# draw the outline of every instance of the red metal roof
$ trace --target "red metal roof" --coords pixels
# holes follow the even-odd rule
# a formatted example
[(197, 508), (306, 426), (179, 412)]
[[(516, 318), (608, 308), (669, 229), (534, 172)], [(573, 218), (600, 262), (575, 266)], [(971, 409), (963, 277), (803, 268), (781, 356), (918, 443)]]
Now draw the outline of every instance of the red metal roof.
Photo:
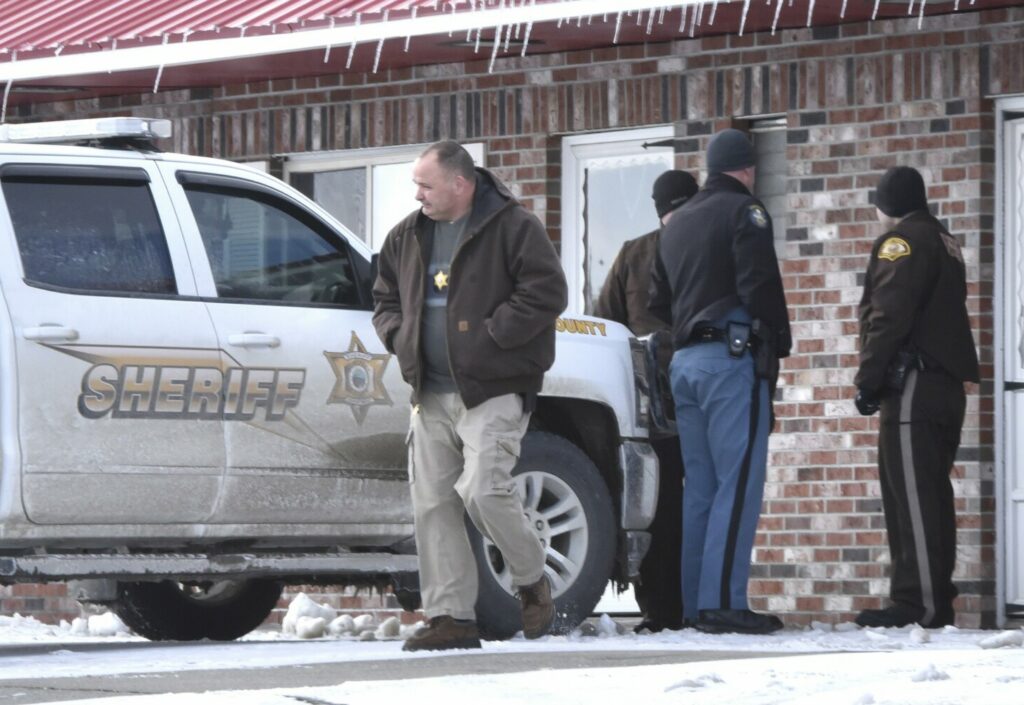
[[(0, 68), (17, 61), (27, 75), (12, 81), (0, 81), (0, 92), (10, 107), (23, 103), (139, 92), (225, 85), (282, 78), (393, 70), (418, 65), (474, 61), (520, 54), (520, 42), (509, 43), (510, 29), (498, 50), (492, 50), (495, 28), (486, 23), (469, 31), (417, 35), (412, 41), (402, 38), (305, 49), (282, 53), (252, 52), (223, 60), (191, 60), (199, 42), (290, 33), (360, 24), (362, 29), (412, 17), (425, 21), (439, 13), (461, 15), (498, 8), (547, 9), (550, 18), (564, 2), (568, 17), (534, 23), (525, 52), (535, 54), (667, 41), (695, 36), (752, 32), (808, 26), (813, 16), (814, 26), (870, 21), (877, 4), (872, 0), (752, 0), (747, 7), (742, 0), (707, 0), (699, 16), (690, 0), (680, 0), (679, 7), (633, 12), (617, 19), (614, 12), (578, 17), (570, 14), (580, 0), (0, 0)], [(48, 59), (58, 55), (60, 64), (121, 49), (162, 44), (190, 60), (179, 65), (133, 65), (64, 76), (53, 73), (30, 74), (30, 59)], [(1024, 4), (1024, 0), (926, 0), (925, 15), (972, 12), (997, 7)], [(877, 5), (878, 18), (906, 18), (911, 0), (881, 0)], [(915, 16), (922, 9), (920, 0), (912, 6)]]
[[(353, 22), (357, 13), (369, 20), (378, 20), (387, 12), (393, 18), (408, 17), (415, 6), (418, 13), (442, 11), (452, 5), (451, 1), (423, 0), (147, 0), (7, 0), (0, 5), (0, 51), (31, 52), (35, 50), (126, 42), (187, 35), (193, 40), (208, 34), (217, 35), (230, 31), (236, 36), (242, 33), (251, 34), (329, 26), (333, 22)], [(456, 0), (456, 8), (470, 9), (470, 0)]]

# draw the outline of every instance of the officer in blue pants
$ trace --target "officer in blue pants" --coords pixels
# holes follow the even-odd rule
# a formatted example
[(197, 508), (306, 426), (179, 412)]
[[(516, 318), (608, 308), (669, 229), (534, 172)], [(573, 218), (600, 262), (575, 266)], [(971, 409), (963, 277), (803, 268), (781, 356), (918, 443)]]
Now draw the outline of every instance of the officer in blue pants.
[(771, 220), (761, 203), (751, 195), (755, 177), (754, 148), (744, 133), (729, 128), (713, 136), (707, 151), (708, 179), (701, 191), (678, 210), (663, 232), (652, 273), (650, 310), (671, 325), (675, 351), (669, 368), (686, 474), (683, 502), (682, 574), (684, 618), (703, 632), (771, 633), (784, 626), (777, 617), (749, 611), (747, 597), (750, 557), (760, 512), (766, 469), (768, 436), (773, 424), (771, 401), (778, 374), (778, 359), (789, 355), (791, 340), (788, 315), (774, 244)]

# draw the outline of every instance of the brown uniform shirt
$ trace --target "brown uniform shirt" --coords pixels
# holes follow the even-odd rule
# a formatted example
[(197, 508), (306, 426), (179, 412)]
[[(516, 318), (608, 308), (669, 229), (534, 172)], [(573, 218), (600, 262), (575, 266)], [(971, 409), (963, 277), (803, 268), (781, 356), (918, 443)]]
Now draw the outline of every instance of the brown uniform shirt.
[(927, 366), (941, 369), (960, 381), (979, 381), (978, 361), (966, 306), (966, 271), (959, 243), (927, 211), (918, 211), (907, 216), (893, 229), (879, 238), (873, 246), (859, 309), (860, 327), (860, 365), (855, 380), (856, 386), (877, 394), (883, 390), (887, 369), (899, 351), (909, 350), (920, 354)]

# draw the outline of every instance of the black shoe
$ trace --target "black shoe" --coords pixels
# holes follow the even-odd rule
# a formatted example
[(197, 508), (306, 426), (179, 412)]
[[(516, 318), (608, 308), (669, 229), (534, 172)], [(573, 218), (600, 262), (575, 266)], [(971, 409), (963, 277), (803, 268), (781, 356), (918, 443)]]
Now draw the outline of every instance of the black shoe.
[(954, 624), (954, 609), (938, 610), (935, 616), (927, 623), (923, 622), (924, 608), (898, 603), (882, 609), (866, 609), (861, 611), (855, 619), (855, 623), (862, 627), (891, 627), (896, 628), (914, 624), (927, 628), (938, 628)]
[(638, 634), (646, 632), (651, 633), (657, 633), (666, 630), (679, 630), (684, 628), (684, 622), (679, 620), (673, 621), (649, 617), (645, 617), (634, 627), (633, 631)]
[(768, 634), (782, 629), (784, 625), (780, 619), (773, 615), (758, 614), (748, 609), (716, 609), (714, 610), (700, 610), (696, 624), (696, 629), (702, 632), (715, 634), (728, 633), (761, 634)]

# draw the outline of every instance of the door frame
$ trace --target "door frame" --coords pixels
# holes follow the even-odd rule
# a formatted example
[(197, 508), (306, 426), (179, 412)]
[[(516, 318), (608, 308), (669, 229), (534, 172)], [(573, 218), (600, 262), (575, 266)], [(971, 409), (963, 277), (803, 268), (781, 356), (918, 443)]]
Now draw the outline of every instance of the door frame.
[(996, 98), (996, 145), (995, 235), (994, 367), (995, 457), (996, 553), (996, 622), (1003, 627), (1007, 620), (1008, 591), (1012, 568), (1020, 574), (1020, 567), (1014, 564), (1024, 543), (1024, 535), (1014, 536), (1012, 541), (1008, 535), (1012, 522), (1011, 514), (1013, 498), (1010, 494), (1010, 459), (1006, 456), (1012, 448), (1008, 441), (1012, 434), (1007, 426), (1009, 409), (1006, 400), (1006, 355), (1016, 341), (1008, 339), (1008, 332), (1014, 328), (1012, 319), (1014, 312), (1008, 303), (1013, 292), (1008, 288), (1014, 284), (1010, 268), (1013, 263), (1007, 261), (1008, 209), (1013, 202), (1013, 185), (1006, 179), (1007, 169), (1006, 156), (1004, 152), (1007, 116), (1011, 114), (1017, 119), (1024, 113), (1024, 96)]
[(581, 238), (584, 228), (581, 193), (584, 159), (626, 153), (623, 143), (641, 141), (657, 141), (675, 138), (674, 125), (667, 124), (641, 128), (568, 135), (562, 138), (561, 235), (561, 259), (568, 283), (569, 297), (567, 313), (579, 315), (584, 311), (585, 250)]

